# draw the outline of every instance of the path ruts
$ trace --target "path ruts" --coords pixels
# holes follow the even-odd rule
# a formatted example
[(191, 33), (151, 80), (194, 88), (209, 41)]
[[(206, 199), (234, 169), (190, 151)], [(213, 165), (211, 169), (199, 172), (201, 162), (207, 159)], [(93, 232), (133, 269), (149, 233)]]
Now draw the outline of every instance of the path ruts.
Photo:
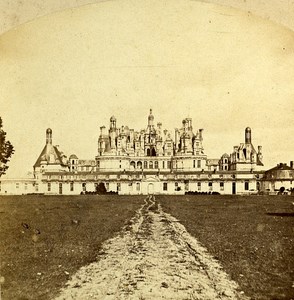
[(140, 300), (155, 299), (201, 299), (205, 300), (220, 299), (246, 299), (235, 282), (230, 280), (217, 261), (210, 256), (205, 248), (200, 245), (196, 239), (189, 235), (184, 227), (172, 216), (163, 212), (153, 195), (149, 195), (130, 223), (115, 237), (104, 242), (98, 256), (97, 262), (81, 268), (70, 280), (57, 299), (136, 299)]

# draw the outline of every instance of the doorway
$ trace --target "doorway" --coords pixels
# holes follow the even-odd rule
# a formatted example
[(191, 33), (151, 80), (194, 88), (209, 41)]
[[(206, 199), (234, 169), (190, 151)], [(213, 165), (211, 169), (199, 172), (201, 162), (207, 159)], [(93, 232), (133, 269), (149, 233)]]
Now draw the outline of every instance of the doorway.
[(232, 194), (236, 194), (236, 182), (232, 182)]
[(62, 194), (63, 190), (62, 192), (62, 183), (59, 183), (59, 194)]

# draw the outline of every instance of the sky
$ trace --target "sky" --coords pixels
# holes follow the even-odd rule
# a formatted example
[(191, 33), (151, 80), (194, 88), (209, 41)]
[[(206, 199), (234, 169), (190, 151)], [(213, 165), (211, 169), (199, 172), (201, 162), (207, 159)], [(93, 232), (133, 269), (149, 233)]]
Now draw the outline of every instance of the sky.
[(175, 128), (181, 127), (182, 118), (192, 117), (194, 130), (204, 127), (204, 149), (209, 158), (218, 158), (224, 153), (231, 153), (234, 146), (244, 141), (244, 131), (247, 126), (252, 127), (252, 138), (254, 146), (262, 145), (265, 169), (272, 167), (279, 163), (294, 160), (294, 90), (293, 86), (294, 70), (294, 31), (244, 11), (208, 3), (193, 1), (133, 1), (120, 1), (109, 1), (62, 11), (42, 17), (16, 27), (0, 36), (0, 114), (7, 137), (16, 148), (6, 177), (23, 177), (32, 167), (45, 144), (45, 131), (49, 126), (53, 131), (53, 141), (66, 155), (75, 154), (80, 158), (93, 159), (97, 153), (97, 142), (101, 125), (109, 126), (109, 118), (115, 114), (119, 126), (126, 125), (137, 130), (146, 128), (149, 109), (153, 109), (155, 122), (163, 122), (163, 127), (173, 132)]

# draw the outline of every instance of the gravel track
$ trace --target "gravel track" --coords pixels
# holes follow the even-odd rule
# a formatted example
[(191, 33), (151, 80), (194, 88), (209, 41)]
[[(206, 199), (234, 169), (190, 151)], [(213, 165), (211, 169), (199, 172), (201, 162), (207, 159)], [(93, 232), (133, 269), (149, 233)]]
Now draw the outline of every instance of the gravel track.
[(179, 223), (174, 217), (162, 211), (161, 207), (157, 203), (154, 196), (150, 195), (146, 198), (144, 203), (130, 222), (117, 236), (104, 242), (98, 254), (97, 262), (81, 268), (67, 283), (56, 300), (69, 299), (136, 299), (141, 300), (146, 299), (201, 299), (205, 300), (222, 299), (249, 299), (238, 288), (237, 284), (229, 278), (220, 265), (195, 238), (188, 234), (184, 226)]

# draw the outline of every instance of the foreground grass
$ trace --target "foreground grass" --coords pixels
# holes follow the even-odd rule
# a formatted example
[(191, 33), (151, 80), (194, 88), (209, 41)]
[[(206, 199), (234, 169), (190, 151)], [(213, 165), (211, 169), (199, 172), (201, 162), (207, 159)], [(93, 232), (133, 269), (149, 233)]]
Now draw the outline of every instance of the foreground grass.
[(17, 299), (21, 300), (30, 299), (51, 299), (77, 269), (95, 260), (99, 248), (102, 242), (111, 237), (124, 226), (143, 202), (144, 197), (104, 196), (6, 196), (0, 198), (0, 275), (6, 280), (2, 286), (2, 293), (3, 299)]
[(239, 285), (244, 292), (253, 299), (294, 299), (294, 289), (293, 285), (294, 275), (294, 214), (293, 197), (281, 196), (255, 196), (249, 197), (219, 196), (155, 196), (165, 211), (177, 218), (187, 229), (193, 235), (221, 262), (224, 268)]

